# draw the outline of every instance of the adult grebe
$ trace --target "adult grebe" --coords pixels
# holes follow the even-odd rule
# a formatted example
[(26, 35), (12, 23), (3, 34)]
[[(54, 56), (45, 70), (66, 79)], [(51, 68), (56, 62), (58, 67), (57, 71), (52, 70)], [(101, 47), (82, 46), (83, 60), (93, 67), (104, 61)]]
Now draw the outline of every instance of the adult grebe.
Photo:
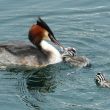
[(104, 75), (100, 72), (99, 71), (96, 75), (95, 80), (95, 82), (97, 86), (110, 88), (110, 81), (107, 80)]
[(0, 44), (0, 67), (4, 67), (16, 65), (22, 65), (27, 66), (38, 67), (45, 66), (50, 64), (54, 64), (62, 61), (62, 57), (58, 50), (54, 47), (45, 41), (46, 40), (50, 40), (55, 44), (60, 46), (60, 44), (55, 38), (53, 33), (47, 24), (40, 18), (38, 18), (37, 23), (32, 25), (32, 26), (29, 31), (28, 38), (29, 36), (29, 39), (34, 45), (22, 43), (17, 43), (17, 41), (14, 45), (14, 43), (10, 44)]

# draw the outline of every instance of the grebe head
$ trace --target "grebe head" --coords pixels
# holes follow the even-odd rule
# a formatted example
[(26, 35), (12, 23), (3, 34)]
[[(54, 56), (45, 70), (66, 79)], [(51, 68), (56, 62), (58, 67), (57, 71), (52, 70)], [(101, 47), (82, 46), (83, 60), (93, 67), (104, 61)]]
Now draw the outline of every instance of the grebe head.
[(106, 82), (105, 76), (100, 72), (99, 71), (96, 75), (95, 80), (97, 86), (102, 86), (102, 84), (105, 80)]
[(49, 40), (49, 39), (55, 44), (60, 46), (60, 44), (56, 39), (54, 36), (53, 32), (52, 31), (46, 23), (47, 22), (45, 22), (39, 17), (36, 24), (33, 24), (30, 30), (29, 29), (29, 34), (28, 35), (29, 39), (34, 45), (39, 46), (40, 42), (43, 40)]
[(76, 49), (72, 47), (68, 47), (61, 50), (61, 52), (63, 57), (66, 56), (75, 56), (76, 54)]

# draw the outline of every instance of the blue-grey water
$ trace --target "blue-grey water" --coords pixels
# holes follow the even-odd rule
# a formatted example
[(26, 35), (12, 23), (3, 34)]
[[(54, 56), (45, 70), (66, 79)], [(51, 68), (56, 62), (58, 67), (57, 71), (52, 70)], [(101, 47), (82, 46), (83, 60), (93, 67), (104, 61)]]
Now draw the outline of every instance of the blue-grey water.
[(28, 31), (31, 25), (36, 22), (38, 16), (40, 16), (47, 22), (54, 32), (57, 39), (66, 47), (70, 46), (76, 48), (79, 55), (87, 56), (91, 61), (92, 65), (91, 68), (80, 68), (82, 69), (71, 67), (68, 65), (62, 63), (48, 66), (47, 67), (35, 70), (25, 70), (20, 68), (4, 71), (0, 71), (0, 110), (110, 110), (110, 89), (102, 88), (97, 87), (94, 81), (94, 77), (98, 71), (104, 72), (108, 79), (110, 78), (110, 0), (61, 0), (57, 1), (53, 0), (0, 0), (0, 41), (17, 40), (28, 41)]

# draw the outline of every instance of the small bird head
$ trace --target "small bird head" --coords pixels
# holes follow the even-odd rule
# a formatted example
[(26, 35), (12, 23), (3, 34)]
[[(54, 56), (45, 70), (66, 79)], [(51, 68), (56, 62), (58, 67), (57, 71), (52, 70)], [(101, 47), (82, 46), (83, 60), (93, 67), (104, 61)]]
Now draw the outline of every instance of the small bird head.
[(97, 86), (101, 86), (101, 83), (105, 81), (106, 80), (104, 75), (100, 72), (99, 71), (96, 75), (95, 80)]
[(69, 56), (74, 57), (76, 54), (76, 49), (72, 47), (68, 47), (61, 50), (61, 52), (63, 57), (66, 56), (66, 57)]
[(49, 39), (55, 44), (60, 46), (60, 44), (56, 39), (54, 36), (54, 35), (52, 31), (46, 23), (39, 17), (36, 24), (33, 25), (29, 31), (29, 32), (28, 36), (30, 41), (35, 45), (39, 45), (42, 39), (43, 40), (44, 39), (45, 40), (49, 40)]

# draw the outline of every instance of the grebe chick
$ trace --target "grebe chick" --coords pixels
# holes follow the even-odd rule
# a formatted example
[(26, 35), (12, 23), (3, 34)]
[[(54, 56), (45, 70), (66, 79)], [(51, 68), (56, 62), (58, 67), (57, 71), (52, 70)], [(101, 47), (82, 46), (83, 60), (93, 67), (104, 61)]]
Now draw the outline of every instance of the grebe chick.
[(100, 72), (99, 71), (96, 75), (95, 80), (95, 82), (97, 86), (110, 88), (110, 81), (106, 79), (104, 75)]
[(66, 47), (68, 48), (64, 48), (62, 49), (61, 47), (61, 51), (62, 57), (67, 55), (74, 56), (76, 55), (76, 49), (72, 47)]
[(62, 52), (62, 57), (64, 62), (68, 63), (72, 66), (78, 67), (82, 67), (80, 68), (90, 66), (90, 61), (87, 57), (83, 56), (78, 56), (76, 53), (76, 49), (71, 47), (67, 47), (69, 48), (65, 48), (64, 52)]
[(47, 24), (40, 18), (38, 18), (37, 23), (32, 25), (32, 26), (29, 31), (28, 35), (29, 39), (33, 45), (29, 44), (21, 44), (16, 42), (16, 44), (0, 44), (0, 67), (5, 66), (17, 65), (24, 66), (28, 66), (37, 67), (46, 66), (46, 65), (58, 63), (62, 61), (62, 57), (58, 50), (50, 44), (45, 41), (45, 40), (49, 40), (53, 42), (55, 44), (59, 46), (61, 46), (61, 44), (55, 38), (53, 33)]

